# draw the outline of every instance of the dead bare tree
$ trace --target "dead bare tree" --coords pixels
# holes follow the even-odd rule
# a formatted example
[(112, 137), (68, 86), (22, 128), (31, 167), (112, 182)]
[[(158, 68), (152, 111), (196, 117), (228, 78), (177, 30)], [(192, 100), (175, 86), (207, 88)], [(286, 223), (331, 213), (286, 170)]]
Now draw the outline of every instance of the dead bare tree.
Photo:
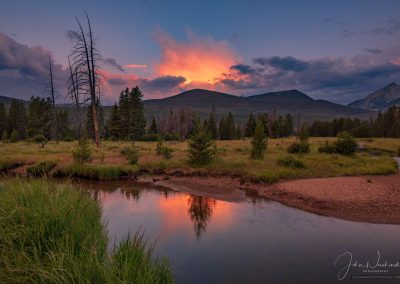
[(50, 55), (49, 57), (49, 73), (50, 95), (52, 107), (52, 122), (53, 120), (52, 127), (52, 138), (56, 140), (56, 141), (58, 145), (59, 140), (58, 133), (58, 120), (56, 107), (55, 100), (55, 91), (53, 79), (52, 65)]
[(100, 145), (100, 134), (98, 110), (98, 102), (100, 101), (101, 91), (101, 76), (98, 71), (99, 69), (98, 62), (101, 62), (101, 57), (96, 48), (89, 17), (86, 12), (88, 31), (86, 34), (78, 18), (76, 17), (77, 22), (79, 27), (79, 31), (76, 36), (76, 43), (70, 56), (71, 62), (70, 60), (71, 69), (70, 71), (71, 77), (69, 81), (69, 89), (73, 90), (73, 96), (81, 94), (84, 96), (84, 104), (85, 102), (92, 111), (94, 132), (95, 137), (94, 142), (98, 148)]
[(78, 80), (76, 71), (73, 71), (70, 60), (70, 58), (68, 58), (68, 60), (70, 75), (67, 82), (68, 87), (67, 98), (75, 105), (75, 109), (76, 113), (75, 118), (74, 127), (79, 139), (81, 138), (82, 123), (81, 116), (81, 106), (82, 102), (81, 101), (82, 99), (80, 95), (78, 84)]

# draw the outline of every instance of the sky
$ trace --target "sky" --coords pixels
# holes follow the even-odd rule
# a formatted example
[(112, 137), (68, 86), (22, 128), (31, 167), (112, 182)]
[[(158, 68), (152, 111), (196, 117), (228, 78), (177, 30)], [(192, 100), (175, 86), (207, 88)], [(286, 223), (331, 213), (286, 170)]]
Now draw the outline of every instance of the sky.
[(67, 59), (74, 45), (73, 31), (79, 29), (75, 17), (85, 23), (85, 10), (89, 14), (98, 49), (103, 59), (99, 70), (103, 78), (103, 104), (113, 104), (122, 89), (138, 85), (142, 89), (145, 99), (163, 98), (194, 88), (203, 88), (241, 96), (246, 96), (287, 89), (299, 89), (314, 98), (345, 104), (360, 98), (392, 82), (400, 82), (400, 0), (347, 0), (325, 1), (254, 0), (200, 1), (147, 0), (92, 1), (10, 0), (0, 2), (0, 95), (25, 99), (35, 96), (46, 96), (46, 86), (48, 79), (48, 57), (52, 57), (59, 103), (65, 100), (67, 74)]

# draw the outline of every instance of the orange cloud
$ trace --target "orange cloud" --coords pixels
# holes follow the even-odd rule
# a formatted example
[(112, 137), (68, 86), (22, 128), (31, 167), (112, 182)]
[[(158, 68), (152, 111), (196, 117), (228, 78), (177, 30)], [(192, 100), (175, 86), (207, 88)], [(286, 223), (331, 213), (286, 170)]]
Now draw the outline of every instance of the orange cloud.
[(185, 42), (179, 42), (160, 30), (154, 34), (161, 47), (162, 58), (159, 64), (155, 68), (158, 73), (163, 76), (168, 75), (185, 77), (187, 84), (198, 82), (213, 84), (221, 77), (223, 73), (229, 72), (230, 66), (237, 64), (240, 60), (240, 56), (235, 52), (227, 41), (217, 41), (209, 37), (200, 37), (189, 31), (188, 34), (188, 40)]
[(147, 65), (145, 64), (127, 64), (122, 67), (126, 68), (133, 69), (138, 69), (147, 68)]

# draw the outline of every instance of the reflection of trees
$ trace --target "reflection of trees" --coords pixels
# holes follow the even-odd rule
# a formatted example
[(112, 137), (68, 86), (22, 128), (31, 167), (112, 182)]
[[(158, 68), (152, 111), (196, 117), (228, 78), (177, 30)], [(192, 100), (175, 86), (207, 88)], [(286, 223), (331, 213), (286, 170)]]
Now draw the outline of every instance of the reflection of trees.
[(200, 237), (203, 232), (205, 232), (207, 225), (212, 217), (213, 211), (213, 206), (215, 206), (215, 199), (207, 197), (190, 195), (188, 202), (189, 206), (188, 211), (189, 216), (193, 222), (195, 232), (197, 237)]

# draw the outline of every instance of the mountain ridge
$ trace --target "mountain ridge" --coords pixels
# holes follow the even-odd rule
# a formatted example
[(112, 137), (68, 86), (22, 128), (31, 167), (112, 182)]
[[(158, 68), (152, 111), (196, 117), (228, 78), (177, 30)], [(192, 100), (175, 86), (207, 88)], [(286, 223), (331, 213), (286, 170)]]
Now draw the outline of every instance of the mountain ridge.
[(384, 110), (395, 105), (400, 105), (400, 85), (394, 82), (392, 82), (384, 87), (373, 92), (361, 99), (352, 102), (347, 106), (350, 106), (368, 110), (375, 110), (373, 111)]
[[(206, 118), (214, 107), (217, 118), (232, 112), (237, 122), (241, 123), (245, 123), (250, 112), (256, 115), (266, 112), (276, 115), (285, 115), (290, 112), (293, 116), (300, 117), (303, 122), (310, 122), (317, 119), (324, 120), (329, 120), (333, 118), (342, 116), (351, 117), (368, 118), (374, 115), (372, 111), (334, 103), (325, 100), (315, 99), (300, 91), (295, 89), (264, 93), (246, 97), (242, 96), (235, 96), (230, 94), (203, 89), (193, 89), (165, 98), (144, 100), (145, 115), (148, 120), (153, 116), (161, 118), (171, 110), (189, 109), (197, 112), (201, 118)], [(13, 98), (6, 97), (0, 97), (0, 103), (4, 99), (10, 103)], [(110, 111), (111, 106), (104, 106), (106, 117)], [(65, 104), (57, 106), (63, 109), (69, 109)]]

